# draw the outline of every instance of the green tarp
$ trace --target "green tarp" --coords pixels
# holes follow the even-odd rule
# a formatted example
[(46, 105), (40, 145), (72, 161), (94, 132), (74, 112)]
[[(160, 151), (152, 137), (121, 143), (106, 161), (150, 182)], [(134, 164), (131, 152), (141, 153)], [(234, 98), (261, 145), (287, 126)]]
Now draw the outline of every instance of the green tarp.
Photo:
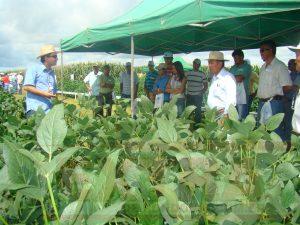
[(134, 35), (135, 49), (136, 54), (153, 56), (163, 54), (164, 51), (170, 50), (176, 53), (184, 53), (214, 50), (230, 50), (236, 48), (248, 49), (257, 48), (260, 41), (266, 39), (272, 39), (276, 41), (279, 46), (295, 45), (298, 44), (300, 37), (300, 0), (143, 0), (139, 5), (124, 15), (110, 22), (96, 27), (88, 28), (75, 36), (61, 40), (61, 49), (66, 52), (97, 52), (120, 53), (130, 53), (130, 36)]

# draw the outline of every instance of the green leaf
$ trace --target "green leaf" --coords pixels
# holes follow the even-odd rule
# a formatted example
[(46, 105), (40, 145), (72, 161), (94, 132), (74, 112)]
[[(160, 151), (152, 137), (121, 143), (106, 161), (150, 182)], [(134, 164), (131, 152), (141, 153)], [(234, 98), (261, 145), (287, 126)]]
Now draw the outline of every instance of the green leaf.
[(152, 115), (154, 107), (154, 106), (150, 99), (147, 97), (143, 95), (141, 97), (141, 101), (139, 103), (141, 107), (138, 107), (141, 112), (145, 114), (150, 114)]
[(140, 213), (143, 211), (144, 207), (143, 199), (141, 195), (141, 194), (137, 188), (131, 188), (127, 193), (125, 205), (124, 204), (124, 209), (127, 215), (131, 217), (137, 217), (139, 213)]
[(178, 138), (176, 129), (174, 127), (174, 122), (164, 119), (160, 118), (156, 118), (157, 122), (158, 130), (159, 135), (162, 140), (167, 143), (172, 143), (177, 141), (177, 137)]
[(259, 215), (253, 211), (251, 207), (247, 205), (240, 204), (240, 205), (233, 206), (232, 209), (233, 213), (239, 217), (242, 221), (247, 222), (247, 224), (255, 224), (257, 221), (259, 217)]
[(189, 117), (196, 108), (197, 107), (192, 105), (187, 107), (186, 107), (182, 115), (181, 114), (181, 118), (183, 118), (188, 119)]
[(52, 160), (48, 163), (44, 165), (45, 167), (45, 169), (43, 169), (47, 172), (46, 176), (48, 176), (52, 175), (60, 170), (60, 169), (72, 156), (75, 152), (79, 150), (79, 148), (77, 147), (72, 147), (74, 148), (69, 148), (65, 150), (61, 153), (52, 158)]
[(27, 187), (18, 191), (19, 192), (23, 195), (27, 196), (27, 197), (35, 199), (40, 201), (45, 197), (46, 193), (46, 191), (44, 189), (36, 187)]
[(279, 128), (279, 126), (282, 121), (284, 117), (284, 113), (281, 113), (274, 115), (269, 118), (266, 124), (266, 128), (268, 131), (272, 131), (276, 129), (278, 126)]
[(158, 204), (156, 201), (155, 203), (154, 203), (150, 205), (138, 216), (140, 224), (143, 225), (162, 225), (163, 223), (163, 219), (159, 209)]
[(295, 200), (295, 189), (293, 184), (292, 181), (289, 180), (288, 182), (282, 191), (281, 195), (282, 205), (286, 208), (288, 208)]
[(88, 218), (87, 223), (89, 225), (103, 225), (112, 220), (116, 215), (122, 208), (124, 204), (124, 202), (119, 202), (101, 210), (99, 210), (94, 213)]
[(0, 170), (0, 193), (4, 191), (5, 190), (16, 190), (21, 189), (29, 186), (25, 184), (15, 184), (10, 181), (9, 178), (8, 172), (7, 165), (3, 165), (5, 166)]
[(14, 149), (13, 148), (14, 146), (9, 144), (9, 142), (5, 142), (3, 151), (3, 155), (7, 168), (9, 179), (12, 183), (20, 184), (24, 184), (36, 186), (38, 185), (38, 181), (37, 172), (32, 161)]
[(101, 207), (103, 208), (107, 202), (113, 190), (115, 184), (116, 172), (116, 167), (118, 159), (119, 154), (119, 150), (118, 150), (108, 155), (107, 160), (95, 182), (94, 187), (93, 195), (91, 196), (93, 200), (98, 200)]
[(168, 210), (169, 215), (176, 218), (178, 216), (179, 208), (179, 204), (177, 196), (175, 192), (175, 191), (172, 190), (169, 185), (165, 184), (158, 184), (160, 185), (156, 185), (154, 188), (160, 192), (165, 196), (166, 200), (167, 212)]
[(64, 119), (64, 109), (63, 104), (61, 104), (53, 107), (50, 111), (43, 119), (37, 131), (37, 140), (42, 149), (50, 155), (48, 156), (52, 156), (53, 152), (57, 150), (63, 143), (65, 137), (67, 133), (67, 127), (66, 123)]
[(232, 105), (230, 105), (228, 109), (228, 113), (229, 119), (235, 121), (239, 121), (239, 117), (236, 107)]
[(217, 204), (223, 204), (223, 203), (227, 204), (233, 201), (246, 199), (240, 188), (233, 184), (226, 182), (220, 181), (216, 181), (215, 183), (217, 188), (216, 191), (216, 192), (212, 201), (212, 203)]
[(60, 218), (60, 222), (61, 222), (65, 225), (78, 224), (78, 225), (82, 224), (81, 221), (83, 218), (82, 212), (81, 212), (85, 198), (86, 198), (89, 191), (92, 185), (90, 184), (85, 184), (78, 200), (69, 204), (64, 210)]
[(286, 181), (291, 179), (296, 176), (299, 175), (299, 170), (290, 163), (283, 163), (279, 165), (278, 165), (276, 169), (276, 173), (282, 181)]

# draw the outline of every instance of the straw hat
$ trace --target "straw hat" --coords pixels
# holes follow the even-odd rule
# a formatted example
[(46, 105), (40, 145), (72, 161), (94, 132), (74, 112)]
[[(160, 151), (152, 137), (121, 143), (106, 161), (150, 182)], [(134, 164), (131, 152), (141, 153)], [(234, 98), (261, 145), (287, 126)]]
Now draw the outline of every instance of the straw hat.
[(60, 53), (60, 51), (56, 51), (54, 46), (52, 45), (45, 45), (41, 47), (39, 56), (36, 58), (39, 58), (46, 55), (53, 53)]
[(300, 51), (300, 43), (295, 47), (289, 47), (290, 50), (294, 52), (299, 51)]
[(224, 54), (222, 52), (216, 51), (211, 51), (209, 54), (209, 58), (206, 60), (212, 60), (225, 61), (229, 61), (224, 59)]
[(163, 69), (167, 69), (167, 65), (164, 63), (160, 63), (156, 68), (159, 70)]

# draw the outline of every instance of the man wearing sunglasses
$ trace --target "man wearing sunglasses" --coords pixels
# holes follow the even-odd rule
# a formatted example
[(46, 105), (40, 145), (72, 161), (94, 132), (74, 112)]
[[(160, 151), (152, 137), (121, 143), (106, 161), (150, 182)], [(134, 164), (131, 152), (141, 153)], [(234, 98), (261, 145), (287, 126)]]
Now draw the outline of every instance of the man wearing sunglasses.
[[(287, 66), (281, 61), (276, 57), (276, 45), (274, 41), (270, 40), (266, 40), (260, 43), (260, 51), (261, 57), (264, 62), (260, 70), (259, 77), (259, 81), (257, 95), (259, 99), (258, 116), (262, 117), (265, 115), (273, 115), (284, 112), (283, 105), (283, 98), (284, 94), (291, 90), (292, 83)], [(285, 130), (283, 122), (279, 127), (274, 131), (279, 135), (283, 141), (288, 141), (289, 137)], [(264, 110), (261, 109), (264, 105)]]
[(40, 59), (40, 63), (31, 67), (27, 69), (25, 77), (23, 86), (23, 90), (27, 92), (26, 95), (26, 116), (29, 117), (36, 112), (39, 107), (43, 109), (46, 113), (52, 108), (52, 104), (51, 99), (56, 97), (57, 88), (56, 79), (54, 71), (52, 67), (56, 65), (58, 60), (57, 55), (58, 52), (56, 51), (54, 46), (50, 45), (46, 45), (41, 48), (39, 56), (36, 58)]

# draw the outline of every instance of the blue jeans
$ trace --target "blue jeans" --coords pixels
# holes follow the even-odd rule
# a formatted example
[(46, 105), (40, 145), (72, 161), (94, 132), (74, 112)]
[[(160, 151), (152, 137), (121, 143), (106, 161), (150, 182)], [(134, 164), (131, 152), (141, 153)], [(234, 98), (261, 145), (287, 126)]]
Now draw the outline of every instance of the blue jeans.
[(242, 120), (246, 118), (248, 114), (248, 105), (246, 104), (237, 104), (236, 107), (237, 110), (239, 115), (239, 119)]
[[(283, 101), (281, 100), (273, 100), (271, 101), (270, 102), (272, 111), (272, 115), (274, 115), (280, 113), (284, 113)], [(277, 128), (273, 131), (280, 136), (283, 142), (287, 140), (287, 135), (285, 133), (284, 126), (284, 122), (282, 121), (278, 128)], [(258, 109), (257, 114), (258, 112), (258, 122), (260, 119), (260, 115), (261, 109), (263, 105), (266, 102), (264, 102), (260, 100), (259, 102)]]
[(186, 106), (188, 106), (192, 105), (196, 106), (195, 113), (195, 121), (196, 123), (200, 123), (201, 121), (201, 109), (202, 105), (203, 97), (202, 95), (187, 95), (186, 100)]
[(181, 116), (185, 108), (185, 98), (178, 98), (176, 104), (178, 112), (177, 115), (180, 116)]

